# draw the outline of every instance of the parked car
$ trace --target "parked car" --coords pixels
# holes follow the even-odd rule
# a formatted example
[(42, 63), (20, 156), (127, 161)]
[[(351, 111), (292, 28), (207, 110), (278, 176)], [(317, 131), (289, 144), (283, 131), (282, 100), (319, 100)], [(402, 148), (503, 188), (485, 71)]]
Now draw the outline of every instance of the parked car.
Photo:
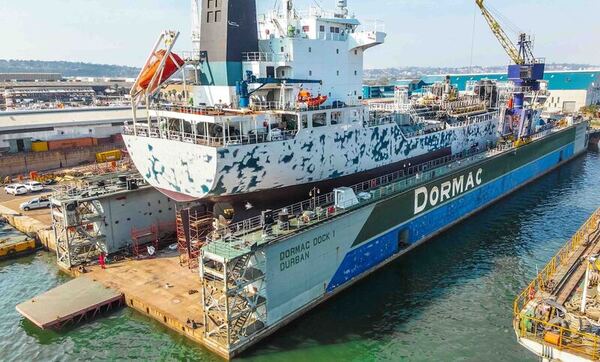
[(21, 210), (28, 211), (36, 209), (47, 208), (49, 208), (51, 204), (49, 199), (48, 198), (48, 197), (43, 196), (41, 197), (35, 198), (25, 202), (20, 205)]
[(24, 186), (26, 185), (18, 184), (10, 184), (12, 185), (7, 185), (5, 188), (5, 192), (8, 194), (16, 195), (20, 195), (27, 194), (29, 190)]
[(58, 182), (55, 179), (51, 178), (49, 179), (47, 179), (42, 183), (47, 186), (56, 184)]
[(43, 191), (44, 187), (40, 182), (34, 181), (29, 181), (25, 183), (24, 184), (24, 185), (28, 190), (32, 192), (36, 192)]

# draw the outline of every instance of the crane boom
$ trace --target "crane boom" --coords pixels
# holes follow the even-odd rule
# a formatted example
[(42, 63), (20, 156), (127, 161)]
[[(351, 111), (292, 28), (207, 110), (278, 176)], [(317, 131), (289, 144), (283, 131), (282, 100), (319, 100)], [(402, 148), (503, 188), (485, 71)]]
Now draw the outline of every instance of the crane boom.
[(525, 64), (526, 60), (520, 54), (520, 52), (515, 45), (510, 39), (503, 29), (499, 23), (484, 5), (484, 0), (476, 0), (476, 3), (480, 9), (489, 26), (493, 33), (499, 41), (506, 52), (515, 64), (521, 65)]

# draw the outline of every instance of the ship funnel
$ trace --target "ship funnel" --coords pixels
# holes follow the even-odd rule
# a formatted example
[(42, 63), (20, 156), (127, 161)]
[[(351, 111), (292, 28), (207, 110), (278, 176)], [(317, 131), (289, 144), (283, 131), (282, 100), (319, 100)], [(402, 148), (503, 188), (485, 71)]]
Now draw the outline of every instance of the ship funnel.
[(200, 20), (200, 35), (199, 39), (200, 61), (200, 84), (208, 86), (235, 86), (236, 82), (243, 80), (242, 69), (243, 53), (258, 52), (258, 34), (256, 4), (256, 0), (230, 0), (208, 1), (198, 0)]

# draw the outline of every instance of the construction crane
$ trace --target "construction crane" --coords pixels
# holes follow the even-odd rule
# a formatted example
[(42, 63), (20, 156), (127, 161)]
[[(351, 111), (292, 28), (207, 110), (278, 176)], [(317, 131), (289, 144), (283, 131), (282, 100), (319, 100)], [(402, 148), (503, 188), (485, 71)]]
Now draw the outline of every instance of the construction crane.
[(512, 130), (519, 140), (526, 137), (531, 133), (531, 126), (535, 117), (531, 110), (523, 110), (524, 105), (525, 93), (531, 91), (534, 95), (533, 99), (537, 98), (538, 91), (540, 90), (540, 81), (544, 78), (545, 63), (543, 59), (538, 59), (533, 55), (532, 42), (530, 37), (524, 33), (519, 33), (518, 41), (517, 45), (514, 44), (498, 21), (486, 7), (483, 0), (474, 0), (480, 9), (492, 32), (498, 40), (508, 55), (514, 63), (508, 67), (508, 79), (514, 83), (514, 91), (512, 99), (510, 100), (506, 114), (513, 118), (511, 122), (516, 126)]
[(520, 86), (529, 87), (534, 91), (539, 90), (539, 81), (543, 78), (545, 65), (543, 59), (536, 59), (533, 54), (532, 46), (532, 42), (529, 36), (520, 32), (517, 47), (510, 39), (500, 24), (487, 8), (484, 4), (484, 0), (474, 0), (479, 7), (491, 30), (513, 62), (515, 64), (508, 67), (509, 78)]
[[(530, 47), (528, 47), (522, 51), (518, 49), (495, 18), (485, 6), (484, 4), (484, 0), (476, 0), (476, 3), (480, 9), (491, 30), (514, 63), (518, 65), (525, 65), (529, 60), (534, 58)], [(521, 33), (519, 36), (519, 44), (521, 44), (521, 40), (527, 39), (527, 34)]]

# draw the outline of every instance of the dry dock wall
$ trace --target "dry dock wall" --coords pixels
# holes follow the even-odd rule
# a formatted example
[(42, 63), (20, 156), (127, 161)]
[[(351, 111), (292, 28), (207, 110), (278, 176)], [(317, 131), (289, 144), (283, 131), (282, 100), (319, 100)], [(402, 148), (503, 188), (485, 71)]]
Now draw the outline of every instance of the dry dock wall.
[(29, 173), (31, 171), (45, 171), (62, 168), (78, 166), (83, 163), (95, 162), (96, 158), (96, 153), (107, 151), (114, 149), (119, 149), (123, 147), (122, 143), (107, 144), (75, 149), (24, 153), (13, 155), (0, 156), (0, 177), (10, 176)]

